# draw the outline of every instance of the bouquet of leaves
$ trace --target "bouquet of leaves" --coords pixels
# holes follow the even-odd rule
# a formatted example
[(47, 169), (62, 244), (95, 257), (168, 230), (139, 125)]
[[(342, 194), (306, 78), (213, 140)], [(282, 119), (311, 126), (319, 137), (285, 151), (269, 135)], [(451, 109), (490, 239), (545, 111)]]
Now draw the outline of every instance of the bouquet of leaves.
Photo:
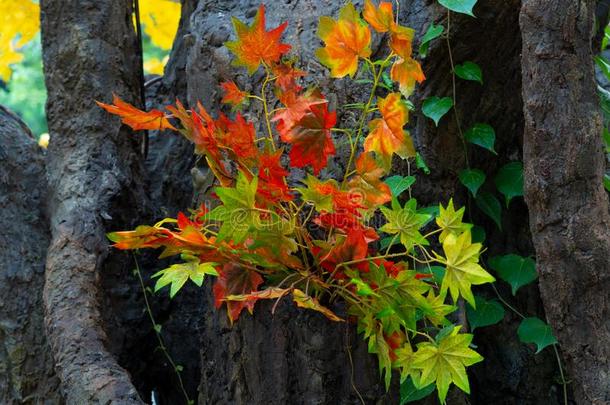
[[(265, 25), (265, 8), (261, 6), (251, 26), (233, 18), (236, 40), (225, 44), (235, 57), (233, 64), (247, 69), (249, 76), (262, 69), (265, 77), (256, 94), (243, 91), (233, 82), (221, 83), (225, 93), (222, 102), (238, 110), (254, 103), (260, 103), (260, 129), (237, 112), (233, 119), (221, 113), (216, 119), (200, 104), (187, 110), (180, 102), (161, 110), (142, 111), (115, 97), (113, 105), (99, 104), (134, 129), (175, 130), (191, 141), (216, 178), (215, 202), (156, 224), (107, 235), (118, 249), (163, 248), (161, 257), (180, 256), (182, 261), (156, 273), (155, 291), (169, 285), (172, 298), (189, 279), (200, 287), (206, 275), (215, 277), (213, 291), (217, 308), (225, 305), (230, 322), (236, 321), (245, 308), (252, 314), (257, 300), (292, 299), (297, 306), (319, 312), (334, 322), (354, 322), (368, 344), (369, 352), (376, 354), (387, 388), (395, 368), (418, 389), (434, 390), (435, 385), (442, 403), (451, 383), (469, 393), (466, 367), (483, 360), (470, 346), (473, 335), (459, 332), (461, 328), (446, 318), (456, 310), (456, 301), (461, 297), (475, 307), (471, 286), (495, 281), (478, 263), (482, 245), (472, 241), (471, 224), (463, 223), (464, 208), (456, 210), (451, 200), (446, 206), (419, 208), (415, 199), (405, 197), (414, 181), (414, 177), (388, 176), (393, 158), (411, 159), (417, 155), (406, 127), (410, 106), (407, 100), (417, 82), (425, 80), (419, 63), (411, 57), (414, 31), (396, 23), (391, 3), (383, 2), (377, 6), (367, 0), (362, 15), (351, 3), (343, 7), (337, 19), (321, 16), (317, 33), (325, 45), (315, 53), (334, 78), (353, 77), (357, 73), (370, 88), (368, 100), (346, 107), (358, 109), (359, 118), (353, 127), (341, 127), (320, 89), (301, 87), (300, 82), (305, 74), (288, 55), (291, 47), (280, 40), (287, 23), (267, 32)], [(342, 178), (324, 178), (321, 173), (335, 152), (334, 138), (349, 143), (350, 152)], [(371, 60), (371, 35), (383, 35), (389, 39), (387, 56)], [(338, 298), (347, 304), (347, 314), (337, 315), (329, 305)], [(306, 177), (297, 181), (289, 176), (291, 167), (307, 170)], [(382, 218), (382, 226), (372, 226), (373, 218)], [(279, 101), (281, 108), (270, 108)]]

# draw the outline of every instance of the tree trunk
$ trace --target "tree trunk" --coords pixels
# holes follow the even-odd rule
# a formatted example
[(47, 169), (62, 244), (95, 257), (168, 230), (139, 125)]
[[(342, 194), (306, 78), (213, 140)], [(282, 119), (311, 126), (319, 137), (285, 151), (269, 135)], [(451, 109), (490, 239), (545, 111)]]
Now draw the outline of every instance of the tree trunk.
[(41, 3), (43, 54), (46, 84), (48, 90), (47, 117), (52, 140), (49, 150), (48, 169), (51, 240), (46, 263), (46, 279), (44, 295), (47, 331), (57, 371), (69, 404), (142, 404), (141, 400), (126, 371), (107, 348), (107, 338), (100, 306), (99, 273), (103, 269), (108, 250), (105, 232), (119, 224), (130, 224), (129, 216), (136, 212), (135, 207), (145, 207), (146, 202), (137, 154), (137, 143), (132, 135), (95, 105), (94, 100), (108, 101), (112, 91), (132, 102), (139, 93), (137, 41), (131, 19), (131, 2), (124, 0), (94, 0), (86, 1), (48, 0)]
[(59, 392), (59, 382), (53, 371), (53, 362), (44, 333), (42, 295), (44, 279), (44, 262), (50, 237), (44, 206), (46, 186), (44, 158), (42, 150), (36, 143), (31, 133), (22, 121), (4, 107), (0, 107), (0, 193), (0, 260), (0, 403), (8, 405), (17, 404), (62, 404), (62, 398)]
[(526, 0), (523, 4), (520, 21), (523, 35), (523, 92), (526, 123), (524, 147), (526, 200), (530, 209), (531, 229), (536, 249), (542, 297), (549, 320), (557, 335), (566, 360), (577, 402), (584, 404), (607, 404), (610, 400), (610, 219), (608, 212), (608, 198), (602, 186), (602, 178), (605, 167), (601, 137), (602, 128), (594, 76), (591, 42), (593, 31), (595, 2), (590, 0)]

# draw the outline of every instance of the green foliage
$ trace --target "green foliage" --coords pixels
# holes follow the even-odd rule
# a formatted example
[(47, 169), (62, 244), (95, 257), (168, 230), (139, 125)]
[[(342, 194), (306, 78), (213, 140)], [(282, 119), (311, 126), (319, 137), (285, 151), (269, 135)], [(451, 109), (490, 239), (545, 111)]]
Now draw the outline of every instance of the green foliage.
[(475, 198), (479, 189), (485, 181), (486, 177), (485, 173), (481, 170), (477, 169), (463, 169), (459, 174), (459, 179), (462, 184), (471, 192)]
[(401, 383), (400, 390), (400, 405), (402, 405), (420, 400), (425, 398), (434, 392), (435, 388), (435, 384), (431, 384), (419, 390), (413, 383), (413, 379), (409, 376), (406, 380)]
[(420, 56), (424, 59), (427, 55), (427, 52), (429, 48), (430, 42), (435, 39), (442, 35), (444, 31), (443, 25), (434, 25), (434, 23), (431, 23), (423, 37), (422, 37), (420, 46), (419, 51)]
[(495, 184), (498, 190), (505, 196), (506, 206), (508, 207), (512, 198), (519, 196), (523, 196), (523, 164), (520, 162), (511, 162), (500, 168), (494, 179)]
[(520, 340), (524, 343), (531, 343), (537, 346), (536, 355), (547, 346), (558, 343), (550, 326), (540, 319), (535, 317), (531, 317), (529, 318), (525, 318), (521, 323), (518, 329), (518, 335)]
[(428, 98), (423, 102), (422, 111), (425, 116), (428, 117), (434, 121), (437, 127), (442, 117), (448, 113), (453, 105), (453, 100), (449, 97), (445, 97), (441, 98), (434, 96)]
[(469, 305), (466, 307), (467, 318), (473, 333), (477, 328), (494, 325), (502, 321), (505, 315), (504, 307), (496, 300), (487, 300), (484, 298), (479, 296), (475, 296), (476, 309)]
[(512, 294), (515, 295), (518, 289), (536, 280), (538, 276), (536, 270), (535, 261), (529, 258), (513, 254), (508, 254), (508, 255), (492, 257), (489, 261), (490, 267), (497, 273), (500, 278), (510, 284), (512, 289)]
[(470, 143), (477, 145), (497, 154), (494, 148), (496, 136), (494, 129), (490, 125), (482, 123), (477, 123), (469, 129), (464, 135), (465, 140)]
[(175, 264), (154, 274), (153, 278), (159, 277), (155, 285), (155, 292), (170, 284), (170, 296), (172, 299), (175, 295), (189, 279), (198, 286), (202, 286), (203, 281), (206, 274), (215, 276), (219, 276), (215, 268), (216, 263), (201, 263), (195, 258), (191, 258), (191, 260), (185, 263)]
[(11, 79), (3, 89), (0, 85), (0, 103), (12, 110), (21, 117), (28, 126), (37, 137), (48, 131), (45, 113), (46, 91), (42, 66), (41, 53), (40, 34), (35, 39), (23, 47), (24, 60), (17, 64), (13, 65), (13, 73)]
[(477, 196), (475, 200), (477, 205), (481, 211), (491, 218), (496, 224), (501, 231), (502, 225), (501, 216), (502, 208), (500, 203), (496, 197), (492, 194), (486, 191), (481, 191)]
[(471, 81), (475, 81), (483, 85), (483, 77), (481, 69), (478, 64), (470, 61), (467, 61), (462, 64), (455, 66), (455, 74), (459, 77), (465, 80)]
[(404, 176), (397, 175), (386, 178), (384, 182), (390, 187), (391, 192), (394, 197), (398, 197), (405, 191), (411, 187), (415, 182), (415, 177), (411, 176)]
[(441, 5), (452, 11), (469, 15), (474, 17), (473, 11), (473, 7), (474, 7), (478, 0), (438, 0)]

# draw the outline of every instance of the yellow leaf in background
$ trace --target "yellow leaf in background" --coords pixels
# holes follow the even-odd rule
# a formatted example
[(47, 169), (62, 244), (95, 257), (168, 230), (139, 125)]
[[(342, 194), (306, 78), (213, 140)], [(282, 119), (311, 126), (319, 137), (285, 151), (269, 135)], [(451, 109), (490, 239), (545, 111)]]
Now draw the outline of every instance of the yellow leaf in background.
[(145, 0), (139, 2), (139, 7), (141, 22), (145, 33), (150, 36), (152, 44), (164, 50), (170, 50), (172, 46), (177, 30), (181, 13), (181, 6), (179, 1), (167, 0)]
[(164, 75), (164, 68), (169, 58), (169, 54), (162, 59), (154, 58), (147, 59), (144, 63), (144, 69), (147, 74)]
[(0, 79), (6, 82), (10, 79), (12, 71), (8, 65), (22, 61), (23, 57), (17, 50), (32, 40), (39, 30), (39, 5), (30, 0), (2, 0), (0, 3)]

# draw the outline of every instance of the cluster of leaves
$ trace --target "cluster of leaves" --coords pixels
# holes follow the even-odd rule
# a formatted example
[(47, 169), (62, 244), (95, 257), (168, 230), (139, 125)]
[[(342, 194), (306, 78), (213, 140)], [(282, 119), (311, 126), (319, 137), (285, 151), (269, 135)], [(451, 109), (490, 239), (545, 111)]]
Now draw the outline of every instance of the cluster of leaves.
[[(456, 301), (462, 297), (474, 308), (478, 307), (470, 287), (495, 281), (478, 263), (483, 245), (472, 241), (472, 225), (463, 222), (464, 208), (456, 209), (451, 200), (446, 206), (418, 208), (416, 200), (403, 195), (413, 183), (413, 177), (387, 176), (394, 156), (408, 160), (417, 156), (406, 126), (409, 113), (407, 98), (424, 76), (419, 64), (411, 55), (412, 30), (396, 23), (391, 3), (383, 2), (377, 6), (366, 0), (362, 16), (350, 2), (341, 9), (338, 19), (321, 17), (317, 36), (325, 43), (315, 54), (335, 78), (369, 74), (370, 95), (366, 103), (357, 104), (361, 115), (354, 127), (337, 127), (337, 115), (318, 88), (303, 88), (300, 83), (304, 74), (287, 55), (291, 47), (280, 40), (287, 23), (268, 31), (265, 26), (265, 8), (261, 6), (251, 26), (233, 18), (237, 40), (225, 43), (234, 56), (233, 65), (244, 67), (250, 75), (262, 69), (266, 77), (256, 94), (243, 91), (233, 82), (223, 83), (223, 102), (238, 110), (252, 102), (261, 104), (260, 129), (238, 112), (233, 119), (223, 114), (214, 119), (201, 104), (188, 110), (180, 102), (161, 110), (141, 111), (115, 96), (113, 104), (97, 103), (134, 129), (175, 130), (195, 144), (195, 153), (203, 157), (217, 180), (213, 203), (155, 224), (108, 235), (118, 249), (163, 248), (162, 257), (181, 255), (182, 262), (155, 273), (157, 290), (169, 285), (173, 297), (188, 280), (200, 286), (206, 275), (216, 277), (213, 289), (217, 308), (225, 305), (230, 322), (237, 320), (244, 308), (252, 314), (256, 301), (291, 298), (297, 306), (320, 312), (334, 322), (353, 321), (368, 342), (369, 352), (377, 354), (385, 383), (389, 386), (393, 369), (399, 369), (402, 379), (420, 390), (436, 390), (443, 404), (451, 383), (469, 393), (466, 367), (483, 360), (470, 346), (473, 336), (464, 332), (447, 317), (456, 310)], [(351, 152), (342, 179), (323, 177), (329, 158), (335, 154), (335, 136), (349, 143)], [(389, 53), (378, 60), (371, 60), (371, 36), (383, 34), (389, 38)], [(347, 314), (335, 313), (333, 305), (337, 296), (347, 304)], [(304, 179), (289, 178), (290, 168), (302, 168), (308, 173)], [(373, 219), (383, 217), (382, 226), (372, 226)], [(282, 107), (270, 109), (277, 101)]]

